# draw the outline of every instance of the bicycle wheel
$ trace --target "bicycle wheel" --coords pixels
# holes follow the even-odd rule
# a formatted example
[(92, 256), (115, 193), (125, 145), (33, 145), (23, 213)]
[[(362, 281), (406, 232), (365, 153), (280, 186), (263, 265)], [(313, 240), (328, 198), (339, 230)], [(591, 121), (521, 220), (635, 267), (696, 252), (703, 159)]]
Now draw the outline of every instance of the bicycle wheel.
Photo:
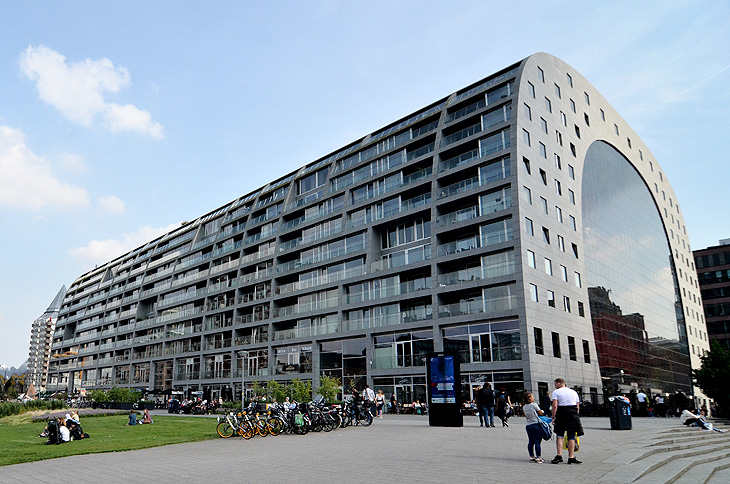
[(373, 422), (373, 415), (371, 414), (369, 409), (364, 409), (361, 411), (360, 418), (360, 424), (366, 427), (371, 425)]
[(223, 438), (229, 438), (234, 435), (235, 429), (226, 421), (221, 421), (217, 426), (216, 430), (219, 436)]
[(276, 436), (282, 431), (283, 427), (283, 423), (277, 418), (273, 418), (268, 420), (267, 424), (268, 430), (271, 435)]
[(257, 421), (255, 425), (256, 425), (257, 433), (262, 437), (266, 437), (269, 433), (269, 431), (266, 422), (262, 420), (258, 420), (260, 421)]
[(254, 431), (252, 427), (246, 425), (242, 425), (238, 427), (237, 431), (238, 435), (247, 440), (251, 439), (254, 435)]

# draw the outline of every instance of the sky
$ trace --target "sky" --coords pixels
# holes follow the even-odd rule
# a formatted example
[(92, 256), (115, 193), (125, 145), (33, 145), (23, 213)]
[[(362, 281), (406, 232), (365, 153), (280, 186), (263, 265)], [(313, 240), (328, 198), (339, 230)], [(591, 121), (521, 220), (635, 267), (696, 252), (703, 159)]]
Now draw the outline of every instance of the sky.
[(543, 51), (561, 58), (585, 76), (634, 129), (650, 149), (675, 190), (694, 250), (718, 244), (719, 239), (730, 238), (727, 210), (728, 167), (726, 161), (730, 106), (730, 2), (706, 1), (527, 2), (398, 0), (382, 1), (123, 1), (0, 2), (0, 364), (18, 367), (27, 359), (31, 325), (46, 309), (63, 284), (68, 287), (81, 274), (257, 188), (534, 53)]

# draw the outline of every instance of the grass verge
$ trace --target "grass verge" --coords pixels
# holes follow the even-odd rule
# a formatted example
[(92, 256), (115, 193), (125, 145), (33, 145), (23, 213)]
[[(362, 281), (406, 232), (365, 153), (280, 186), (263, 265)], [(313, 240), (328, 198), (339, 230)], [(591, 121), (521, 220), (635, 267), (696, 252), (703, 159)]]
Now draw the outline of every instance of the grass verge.
[(150, 425), (139, 425), (132, 427), (126, 425), (128, 419), (126, 415), (116, 415), (82, 419), (81, 423), (85, 432), (92, 438), (55, 445), (45, 445), (47, 439), (38, 437), (45, 427), (45, 423), (28, 423), (17, 425), (0, 425), (0, 466), (49, 459), (74, 455), (134, 450), (172, 444), (206, 440), (218, 438), (215, 428), (217, 423), (215, 419), (207, 418), (164, 416), (153, 416), (155, 422)]

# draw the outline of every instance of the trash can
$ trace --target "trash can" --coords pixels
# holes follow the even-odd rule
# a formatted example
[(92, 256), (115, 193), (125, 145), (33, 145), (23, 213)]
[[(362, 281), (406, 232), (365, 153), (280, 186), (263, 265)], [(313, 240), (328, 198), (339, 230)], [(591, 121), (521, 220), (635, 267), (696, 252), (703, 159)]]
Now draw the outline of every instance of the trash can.
[(611, 427), (612, 430), (630, 430), (632, 427), (630, 404), (629, 400), (625, 397), (621, 396), (615, 396), (613, 397), (609, 397), (609, 415)]

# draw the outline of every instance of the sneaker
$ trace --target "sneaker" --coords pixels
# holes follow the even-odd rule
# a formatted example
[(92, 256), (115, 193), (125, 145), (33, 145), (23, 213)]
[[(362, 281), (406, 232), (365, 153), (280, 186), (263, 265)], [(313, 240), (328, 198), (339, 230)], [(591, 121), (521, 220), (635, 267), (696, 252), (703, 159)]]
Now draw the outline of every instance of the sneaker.
[(536, 462), (536, 458), (534, 457), (530, 457), (530, 461), (532, 462)]
[(540, 457), (537, 457), (535, 460), (535, 462), (540, 464), (544, 462), (544, 459)]
[(557, 464), (564, 461), (561, 455), (556, 455), (554, 459), (550, 462), (553, 464)]
[(496, 426), (493, 424), (494, 423), (490, 424), (490, 427), (494, 428)]
[(569, 458), (567, 462), (569, 464), (580, 464), (583, 462), (578, 460), (574, 457), (573, 458)]

